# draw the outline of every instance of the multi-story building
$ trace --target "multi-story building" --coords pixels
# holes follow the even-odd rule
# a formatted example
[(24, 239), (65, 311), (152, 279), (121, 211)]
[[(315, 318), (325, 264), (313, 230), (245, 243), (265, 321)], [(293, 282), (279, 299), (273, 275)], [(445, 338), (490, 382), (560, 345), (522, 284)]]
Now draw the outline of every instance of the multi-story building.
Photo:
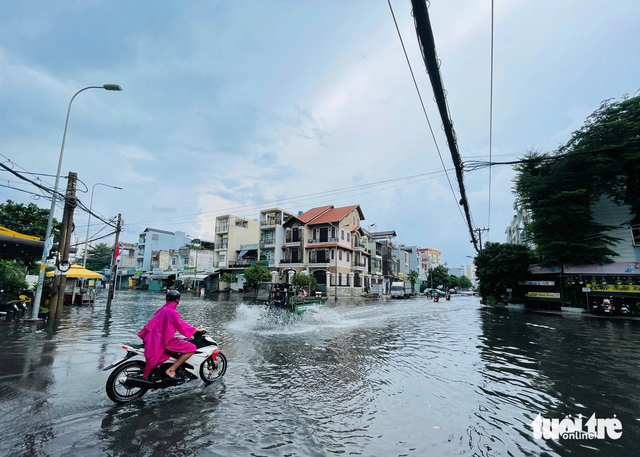
[(285, 238), (283, 258), (280, 263), (280, 277), (286, 274), (287, 281), (296, 273), (304, 271), (315, 278), (318, 284), (325, 287), (329, 295), (347, 295), (360, 294), (370, 288), (369, 261), (370, 254), (366, 250), (366, 235), (360, 224), (364, 217), (359, 205), (337, 208), (329, 205), (312, 209), (296, 216), (292, 216), (284, 224)]
[(173, 250), (169, 252), (169, 263), (168, 267), (172, 270), (183, 271), (187, 269), (191, 272), (201, 272), (213, 269), (215, 253), (213, 241), (198, 240), (196, 244), (192, 243), (191, 245), (182, 247), (177, 250)]
[(118, 264), (119, 268), (135, 270), (137, 263), (137, 247), (134, 243), (130, 243), (120, 242), (121, 250), (120, 254), (118, 258)]
[(398, 261), (398, 268), (399, 276), (405, 281), (409, 281), (409, 273), (412, 271), (417, 271), (419, 279), (422, 267), (422, 264), (419, 258), (419, 248), (416, 246), (406, 246), (401, 244), (394, 247), (394, 255)]
[(509, 226), (505, 230), (506, 237), (509, 244), (526, 244), (531, 245), (527, 238), (527, 235), (525, 227), (530, 221), (530, 215), (529, 211), (520, 206), (516, 200), (513, 206), (513, 208), (516, 212), (511, 221)]
[(188, 245), (192, 242), (187, 238), (185, 233), (180, 231), (172, 232), (150, 228), (146, 228), (139, 236), (137, 255), (136, 270), (147, 272), (151, 271), (151, 266), (152, 252), (157, 251), (175, 249)]
[(398, 259), (393, 252), (393, 244), (391, 240), (397, 236), (396, 231), (383, 231), (379, 232), (368, 232), (368, 244), (367, 248), (372, 260), (371, 265), (371, 273), (374, 292), (386, 294), (390, 293), (391, 282), (399, 280)]
[(258, 244), (260, 233), (258, 221), (230, 215), (216, 217), (215, 234), (215, 254), (214, 267), (219, 268), (232, 268), (238, 260), (238, 256), (241, 259), (247, 253), (243, 253), (242, 245), (251, 244)]
[(284, 224), (294, 216), (290, 213), (278, 208), (260, 210), (260, 224), (259, 247), (258, 256), (259, 254), (259, 260), (263, 261), (265, 266), (279, 268), (281, 262), (284, 257), (284, 251), (281, 247), (290, 242), (299, 235), (298, 231), (288, 231), (289, 240), (285, 231)]

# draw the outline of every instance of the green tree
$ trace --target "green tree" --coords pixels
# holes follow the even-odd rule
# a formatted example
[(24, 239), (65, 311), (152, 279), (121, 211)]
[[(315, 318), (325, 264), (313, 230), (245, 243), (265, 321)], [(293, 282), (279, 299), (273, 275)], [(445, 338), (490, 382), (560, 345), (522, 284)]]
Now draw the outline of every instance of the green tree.
[(446, 285), (446, 289), (459, 288), (460, 288), (460, 278), (456, 276), (450, 274), (447, 278)]
[[(46, 234), (46, 230), (50, 209), (43, 209), (32, 203), (27, 205), (14, 202), (8, 199), (5, 203), (0, 204), (0, 226), (16, 231), (22, 234), (38, 237), (43, 241)], [(54, 238), (57, 242), (59, 234), (59, 222), (54, 218), (53, 223), (53, 228)]]
[(464, 275), (459, 277), (459, 287), (462, 289), (470, 289), (474, 286), (473, 285), (470, 279)]
[(111, 258), (113, 254), (113, 251), (111, 247), (105, 243), (98, 243), (88, 249), (87, 254), (86, 268), (93, 271), (102, 271), (105, 267), (109, 267), (111, 263)]
[(428, 277), (427, 281), (429, 285), (430, 289), (432, 285), (435, 290), (440, 286), (447, 287), (449, 274), (447, 268), (442, 265), (439, 265), (434, 268), (430, 268), (428, 271)]
[(304, 274), (295, 274), (291, 280), (291, 284), (296, 286), (305, 287), (310, 286), (310, 292), (313, 292), (317, 287), (317, 281), (315, 277)]
[(230, 289), (231, 282), (232, 283), (236, 281), (236, 275), (227, 272), (222, 275), (219, 281), (220, 282), (227, 283), (227, 288)]
[(265, 267), (257, 265), (249, 267), (244, 271), (244, 276), (247, 282), (248, 286), (256, 288), (259, 282), (270, 282), (272, 279), (271, 273), (269, 269)]
[(415, 290), (415, 285), (419, 277), (419, 275), (417, 271), (411, 270), (408, 275), (408, 278), (412, 285), (412, 290)]
[(515, 289), (518, 283), (526, 278), (528, 268), (533, 260), (532, 252), (524, 245), (491, 242), (487, 242), (484, 247), (477, 255), (474, 260), (476, 271), (476, 276), (479, 282), (479, 289), (482, 299), (487, 303), (502, 301), (507, 293), (507, 288)]
[(569, 141), (555, 152), (548, 154), (531, 152), (526, 155), (523, 162), (516, 166), (515, 190), (521, 203), (532, 215), (532, 222), (525, 227), (529, 237), (534, 245), (538, 263), (544, 266), (567, 264), (595, 264), (610, 263), (617, 254), (612, 248), (620, 240), (607, 234), (613, 227), (595, 222), (592, 212), (592, 205), (603, 197), (611, 197), (616, 204), (626, 204), (630, 206), (630, 225), (640, 225), (640, 97), (626, 98), (619, 101), (607, 100), (587, 118), (582, 128), (573, 133)]
[(9, 260), (0, 260), (0, 289), (4, 290), (4, 292), (18, 292), (23, 289), (27, 289), (29, 284), (25, 281), (26, 267), (20, 262), (16, 262)]

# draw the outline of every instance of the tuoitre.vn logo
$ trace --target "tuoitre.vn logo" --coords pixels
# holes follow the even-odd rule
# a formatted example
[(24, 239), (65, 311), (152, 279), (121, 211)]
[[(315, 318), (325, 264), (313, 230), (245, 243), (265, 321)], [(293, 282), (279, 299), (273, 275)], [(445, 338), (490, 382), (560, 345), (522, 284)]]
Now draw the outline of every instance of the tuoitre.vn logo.
[(620, 420), (614, 414), (612, 418), (597, 418), (594, 412), (590, 418), (583, 423), (583, 419), (587, 417), (579, 414), (573, 418), (570, 414), (563, 419), (551, 419), (543, 418), (540, 413), (529, 425), (532, 427), (534, 439), (586, 439), (590, 440), (597, 439), (619, 439), (622, 434), (622, 425)]

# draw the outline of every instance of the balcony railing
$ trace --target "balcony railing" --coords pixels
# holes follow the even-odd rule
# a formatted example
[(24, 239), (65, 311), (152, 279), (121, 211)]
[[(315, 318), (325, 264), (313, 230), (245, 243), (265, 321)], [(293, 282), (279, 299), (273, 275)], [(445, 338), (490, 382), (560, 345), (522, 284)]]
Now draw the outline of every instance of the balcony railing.
[(282, 264), (297, 264), (302, 263), (301, 259), (283, 259), (279, 262)]
[(224, 226), (216, 227), (216, 233), (225, 233), (229, 231), (229, 225), (222, 225)]
[(281, 224), (281, 220), (280, 217), (269, 217), (260, 221), (261, 227), (268, 226), (272, 226)]
[(298, 232), (287, 232), (285, 238), (285, 242), (288, 243), (296, 243), (301, 241), (301, 238)]
[(228, 243), (216, 243), (215, 245), (215, 249), (218, 250), (223, 250), (228, 248)]
[(322, 241), (318, 239), (309, 239), (307, 240), (307, 244), (311, 244), (322, 243), (322, 244), (327, 243), (336, 243), (339, 241), (337, 237), (328, 237), (326, 241)]
[(238, 267), (247, 266), (247, 267), (252, 265), (253, 264), (251, 263), (256, 261), (256, 259), (242, 259), (230, 262), (229, 266), (232, 267)]
[(312, 259), (308, 262), (310, 263), (317, 264), (330, 264), (332, 261), (329, 259), (322, 259), (318, 260), (316, 259)]

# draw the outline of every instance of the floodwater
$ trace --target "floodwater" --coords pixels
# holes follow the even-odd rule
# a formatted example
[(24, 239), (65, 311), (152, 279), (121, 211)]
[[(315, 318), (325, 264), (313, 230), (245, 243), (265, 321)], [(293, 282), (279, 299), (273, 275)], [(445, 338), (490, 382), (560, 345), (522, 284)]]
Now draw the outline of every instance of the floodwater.
[[(124, 406), (114, 405), (103, 390), (109, 373), (100, 370), (125, 355), (119, 343), (139, 341), (135, 335), (163, 302), (161, 294), (127, 291), (117, 293), (109, 315), (100, 299), (94, 307), (66, 307), (61, 326), (55, 333), (37, 330), (38, 325), (16, 320), (0, 321), (0, 431), (0, 455), (65, 456), (109, 455), (114, 456), (241, 456), (320, 456), (341, 454), (371, 456), (467, 456), (573, 455), (636, 456), (640, 439), (640, 322), (539, 314), (480, 306), (476, 297), (453, 296), (452, 300), (435, 303), (424, 298), (405, 300), (346, 300), (327, 304), (292, 321), (273, 316), (258, 307), (241, 302), (237, 295), (223, 296), (217, 301), (186, 296), (178, 309), (187, 322), (208, 327), (230, 361), (225, 378), (207, 387), (194, 381), (169, 389), (148, 392), (142, 399)], [(618, 418), (623, 434), (617, 439), (535, 439), (530, 424), (538, 414), (547, 419), (562, 419), (567, 415), (600, 418)]]

